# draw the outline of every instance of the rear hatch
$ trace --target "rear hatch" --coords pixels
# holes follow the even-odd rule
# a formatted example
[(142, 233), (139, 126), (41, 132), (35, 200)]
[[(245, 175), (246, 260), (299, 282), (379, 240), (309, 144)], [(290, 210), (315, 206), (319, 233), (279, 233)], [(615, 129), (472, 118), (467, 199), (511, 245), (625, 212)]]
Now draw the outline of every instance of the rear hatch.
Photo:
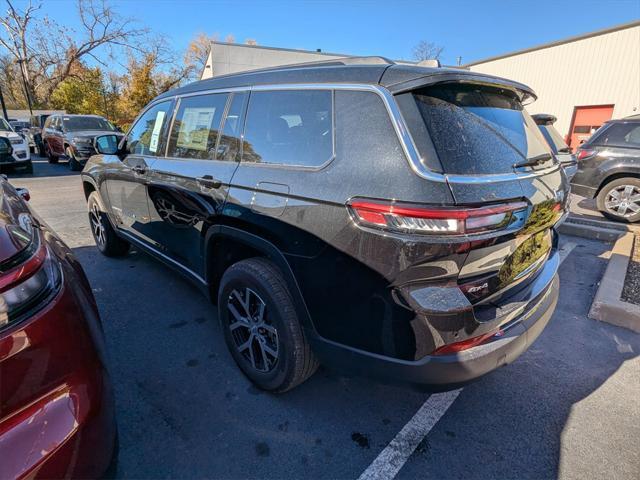
[[(568, 182), (556, 158), (533, 120), (522, 105), (524, 95), (515, 88), (505, 85), (456, 81), (419, 87), (397, 97), (417, 147), (429, 168), (439, 170), (446, 178), (457, 205), (480, 206), (523, 200), (529, 205), (526, 210), (515, 216), (510, 226), (470, 242), (468, 256), (459, 274), (458, 285), (473, 305), (503, 306), (534, 279), (551, 256), (554, 243), (553, 227), (562, 217), (567, 207)], [(416, 125), (416, 118), (422, 119), (422, 124)], [(415, 109), (413, 113), (406, 112), (410, 108)]]

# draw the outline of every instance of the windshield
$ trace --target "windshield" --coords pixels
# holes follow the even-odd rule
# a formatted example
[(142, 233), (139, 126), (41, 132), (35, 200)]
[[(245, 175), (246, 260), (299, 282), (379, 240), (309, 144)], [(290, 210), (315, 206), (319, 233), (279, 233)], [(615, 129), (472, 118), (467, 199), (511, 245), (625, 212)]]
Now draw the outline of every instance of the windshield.
[(514, 165), (522, 164), (532, 160), (541, 162), (552, 161), (549, 148), (533, 120), (524, 109), (516, 93), (510, 90), (497, 87), (471, 84), (442, 84), (412, 92), (419, 110), (445, 172), (459, 174), (488, 174), (513, 172)]
[(4, 118), (0, 118), (0, 131), (13, 131), (13, 130), (9, 124)]
[(553, 125), (539, 125), (540, 130), (549, 145), (554, 153), (569, 153), (572, 151), (565, 142), (560, 134)]
[(62, 117), (64, 128), (68, 131), (95, 130), (115, 131), (115, 129), (111, 123), (104, 119), (99, 117), (80, 117)]

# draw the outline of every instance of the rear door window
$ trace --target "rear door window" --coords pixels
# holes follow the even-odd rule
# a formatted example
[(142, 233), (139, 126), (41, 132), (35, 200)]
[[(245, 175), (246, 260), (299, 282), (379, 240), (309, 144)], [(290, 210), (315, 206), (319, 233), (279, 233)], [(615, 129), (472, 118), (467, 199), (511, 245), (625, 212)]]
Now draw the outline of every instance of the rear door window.
[(608, 128), (596, 133), (596, 136), (588, 144), (595, 145), (605, 145), (627, 147), (640, 148), (640, 123), (632, 122), (628, 123), (612, 123)]
[(333, 155), (333, 109), (332, 90), (286, 90), (284, 91), (260, 91), (251, 93), (247, 114), (243, 151), (243, 161), (298, 166), (318, 167), (330, 160)]
[(240, 148), (240, 139), (244, 121), (244, 112), (248, 97), (247, 92), (239, 92), (234, 93), (226, 116), (217, 149), (216, 159), (224, 161), (237, 161)]
[(483, 174), (512, 173), (515, 165), (539, 158), (550, 157), (546, 160), (551, 162), (550, 149), (534, 121), (524, 109), (516, 93), (510, 90), (497, 87), (468, 84), (441, 84), (414, 91), (413, 95), (445, 173), (470, 175)]

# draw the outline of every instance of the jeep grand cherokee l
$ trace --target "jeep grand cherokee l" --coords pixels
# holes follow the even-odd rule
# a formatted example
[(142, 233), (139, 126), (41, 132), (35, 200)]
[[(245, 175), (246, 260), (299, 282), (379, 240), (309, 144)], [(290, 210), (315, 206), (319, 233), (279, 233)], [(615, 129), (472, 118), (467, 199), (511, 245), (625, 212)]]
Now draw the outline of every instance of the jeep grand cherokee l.
[(56, 114), (48, 117), (43, 128), (42, 139), (49, 163), (57, 163), (60, 157), (64, 155), (68, 160), (69, 168), (73, 171), (81, 170), (89, 157), (95, 153), (93, 142), (94, 138), (105, 133), (116, 133), (116, 128), (111, 123), (102, 117), (95, 115), (84, 115)]
[(262, 389), (287, 391), (312, 375), (320, 361), (346, 370), (442, 388), (463, 384), (514, 360), (535, 340), (550, 319), (558, 298), (557, 224), (567, 210), (567, 178), (522, 103), (536, 98), (526, 85), (460, 70), (399, 65), (376, 58), (282, 67), (199, 81), (159, 96), (146, 107), (121, 142), (113, 134), (96, 138), (96, 151), (82, 173), (92, 232), (99, 249), (106, 255), (124, 255), (131, 244), (167, 263), (199, 285), (215, 301), (228, 349), (241, 370)]

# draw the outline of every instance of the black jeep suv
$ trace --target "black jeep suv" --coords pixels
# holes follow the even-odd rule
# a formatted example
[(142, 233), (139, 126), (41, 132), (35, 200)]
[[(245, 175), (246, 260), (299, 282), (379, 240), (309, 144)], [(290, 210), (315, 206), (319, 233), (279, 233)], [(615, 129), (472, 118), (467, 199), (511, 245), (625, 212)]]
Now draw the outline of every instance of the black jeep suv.
[(596, 198), (598, 209), (606, 216), (614, 220), (631, 223), (640, 221), (640, 114), (607, 122), (593, 134), (589, 140), (580, 146), (576, 153), (578, 161), (578, 170), (571, 182), (573, 191), (577, 194), (589, 198)]
[(122, 142), (111, 134), (96, 138), (96, 151), (82, 173), (91, 226), (98, 248), (106, 255), (123, 255), (131, 243), (177, 269), (201, 287), (217, 304), (219, 318), (230, 353), (244, 373), (262, 389), (284, 392), (307, 379), (321, 362), (349, 370), (442, 389), (461, 384), (513, 361), (535, 340), (550, 319), (559, 296), (556, 226), (567, 209), (568, 181), (523, 103), (536, 97), (527, 86), (498, 78), (452, 69), (405, 66), (374, 58), (261, 70), (200, 81), (158, 96), (139, 116)]

